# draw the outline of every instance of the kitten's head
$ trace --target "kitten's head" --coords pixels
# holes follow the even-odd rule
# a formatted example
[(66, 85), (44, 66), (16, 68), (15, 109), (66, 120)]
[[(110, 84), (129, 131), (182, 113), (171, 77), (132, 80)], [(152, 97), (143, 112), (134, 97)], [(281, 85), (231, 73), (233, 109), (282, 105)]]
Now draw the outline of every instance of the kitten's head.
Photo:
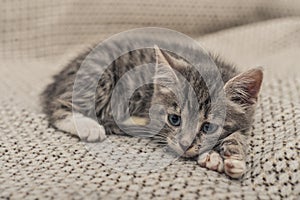
[(159, 120), (165, 124), (158, 135), (158, 137), (163, 139), (172, 150), (185, 157), (192, 157), (215, 146), (224, 138), (236, 131), (242, 131), (247, 129), (251, 124), (254, 111), (263, 76), (261, 69), (253, 69), (237, 75), (232, 72), (223, 71), (222, 77), (229, 77), (226, 83), (218, 83), (216, 72), (208, 70), (205, 73), (207, 78), (203, 78), (198, 71), (183, 59), (169, 52), (163, 51), (156, 47), (155, 48), (157, 62), (154, 80), (155, 84), (152, 102), (153, 107), (157, 106), (155, 110)]

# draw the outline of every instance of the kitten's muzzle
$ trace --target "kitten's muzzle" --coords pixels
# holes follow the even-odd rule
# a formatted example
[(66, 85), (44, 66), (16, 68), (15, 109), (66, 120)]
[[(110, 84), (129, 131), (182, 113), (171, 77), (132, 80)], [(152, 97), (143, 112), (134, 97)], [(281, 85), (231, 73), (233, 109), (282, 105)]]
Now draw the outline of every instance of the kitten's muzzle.
[(194, 141), (192, 144), (188, 141), (181, 141), (180, 140), (179, 145), (184, 153), (183, 153), (182, 157), (193, 157), (199, 154), (199, 150), (198, 146), (194, 144)]
[(189, 158), (191, 157), (198, 156), (199, 154), (199, 149), (197, 145), (193, 145), (191, 146), (186, 150), (182, 156), (183, 157)]
[(171, 149), (179, 155), (183, 157), (189, 158), (187, 157), (193, 157), (199, 155), (199, 150), (198, 145), (193, 142), (192, 145), (188, 140), (184, 140), (182, 139), (179, 141), (173, 140), (169, 138), (167, 138), (168, 145), (170, 148)]
[(189, 142), (185, 140), (181, 141), (180, 140), (179, 144), (183, 151), (189, 150), (187, 149), (191, 146), (190, 142)]

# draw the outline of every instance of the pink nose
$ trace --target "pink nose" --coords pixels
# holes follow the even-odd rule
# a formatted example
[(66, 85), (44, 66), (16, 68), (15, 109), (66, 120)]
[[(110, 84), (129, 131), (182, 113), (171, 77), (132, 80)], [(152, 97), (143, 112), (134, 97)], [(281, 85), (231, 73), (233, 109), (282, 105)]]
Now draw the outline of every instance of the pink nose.
[(183, 150), (187, 150), (189, 148), (190, 144), (190, 142), (185, 140), (181, 140), (179, 143), (181, 147)]

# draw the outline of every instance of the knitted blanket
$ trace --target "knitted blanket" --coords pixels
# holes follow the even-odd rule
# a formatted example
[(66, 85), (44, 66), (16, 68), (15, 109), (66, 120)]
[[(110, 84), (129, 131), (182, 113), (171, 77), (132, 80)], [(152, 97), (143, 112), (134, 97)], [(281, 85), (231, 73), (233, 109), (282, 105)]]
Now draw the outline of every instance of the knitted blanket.
[[(188, 0), (184, 1), (176, 0), (154, 1), (122, 0), (85, 0), (46, 1), (30, 0), (1, 1), (0, 24), (0, 183), (0, 198), (9, 199), (84, 199), (266, 199), (298, 199), (300, 195), (300, 95), (300, 2), (296, 0), (254, 0), (250, 1), (232, 0), (224, 1)], [(153, 158), (145, 156), (154, 151), (151, 142), (139, 138), (120, 136), (108, 136), (117, 148), (108, 148), (99, 154), (94, 152), (76, 138), (56, 130), (48, 125), (45, 115), (41, 113), (39, 95), (52, 78), (68, 61), (84, 48), (107, 38), (113, 34), (134, 28), (150, 26), (169, 28), (186, 34), (196, 39), (207, 49), (219, 54), (242, 70), (250, 67), (263, 66), (265, 77), (254, 122), (248, 139), (247, 172), (241, 180), (233, 180), (222, 174), (199, 167), (195, 161), (180, 159), (152, 170), (137, 170)]]

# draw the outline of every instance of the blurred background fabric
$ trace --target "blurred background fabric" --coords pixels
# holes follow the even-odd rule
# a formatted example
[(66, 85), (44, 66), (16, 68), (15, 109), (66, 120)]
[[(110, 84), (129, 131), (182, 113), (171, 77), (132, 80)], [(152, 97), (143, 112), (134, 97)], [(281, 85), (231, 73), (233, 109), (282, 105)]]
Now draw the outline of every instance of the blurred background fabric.
[[(0, 139), (0, 197), (16, 199), (31, 198), (71, 198), (78, 199), (85, 198), (96, 199), (100, 197), (110, 199), (124, 198), (149, 199), (167, 198), (184, 199), (203, 198), (224, 199), (228, 198), (249, 199), (297, 199), (300, 195), (300, 133), (300, 79), (299, 75), (300, 63), (300, 0), (229, 0), (225, 1), (209, 0), (164, 0), (143, 1), (137, 0), (88, 0), (84, 1), (76, 0), (53, 1), (33, 0), (1, 0), (0, 5)], [(241, 70), (257, 66), (264, 66), (265, 77), (252, 131), (249, 137), (249, 146), (247, 159), (248, 171), (242, 180), (232, 180), (224, 175), (198, 167), (194, 161), (180, 160), (161, 170), (144, 174), (119, 172), (104, 165), (75, 138), (49, 127), (47, 121), (41, 111), (39, 95), (46, 85), (52, 81), (52, 76), (63, 68), (66, 63), (84, 49), (122, 31), (142, 27), (164, 27), (184, 33), (200, 42), (206, 49), (221, 55), (224, 59), (236, 64)], [(111, 136), (112, 140), (121, 146), (123, 143), (130, 144), (136, 149), (142, 148), (138, 139)], [(120, 154), (125, 156), (127, 146)], [(107, 152), (107, 157), (112, 156), (111, 152)]]

